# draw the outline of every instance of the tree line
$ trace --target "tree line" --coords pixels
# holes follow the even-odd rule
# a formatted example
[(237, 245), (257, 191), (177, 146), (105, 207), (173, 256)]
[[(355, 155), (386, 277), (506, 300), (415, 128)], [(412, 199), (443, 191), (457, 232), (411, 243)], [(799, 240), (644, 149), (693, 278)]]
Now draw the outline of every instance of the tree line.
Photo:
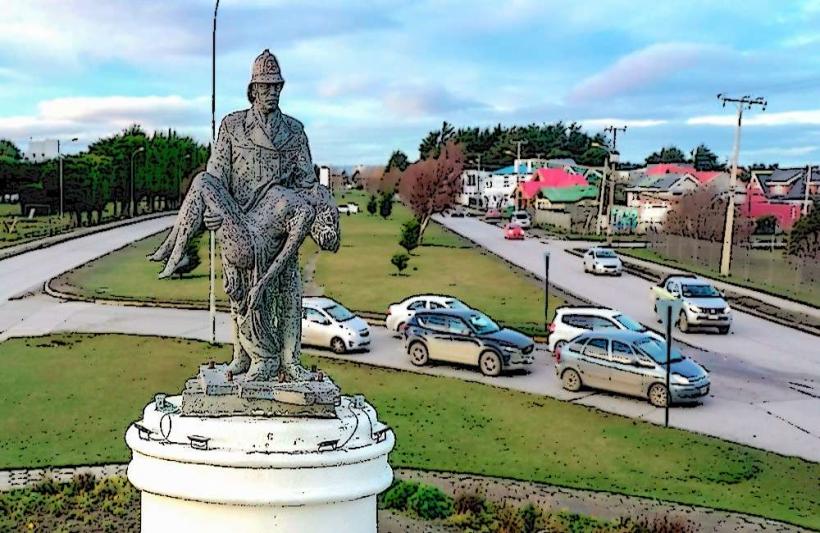
[[(71, 216), (77, 225), (98, 223), (106, 206), (111, 206), (115, 217), (127, 216), (131, 211), (131, 162), (133, 157), (134, 164), (133, 181), (134, 213), (139, 214), (138, 206), (142, 205), (149, 212), (178, 207), (184, 191), (184, 186), (193, 171), (207, 161), (210, 148), (200, 144), (188, 136), (181, 136), (172, 130), (147, 134), (139, 125), (134, 125), (119, 133), (96, 141), (80, 154), (63, 156), (63, 210)], [(24, 160), (14, 145), (8, 141), (0, 141), (0, 194), (20, 193), (21, 214), (25, 214), (27, 206), (46, 206), (51, 215), (58, 213), (60, 206), (59, 163), (56, 159), (36, 163)]]

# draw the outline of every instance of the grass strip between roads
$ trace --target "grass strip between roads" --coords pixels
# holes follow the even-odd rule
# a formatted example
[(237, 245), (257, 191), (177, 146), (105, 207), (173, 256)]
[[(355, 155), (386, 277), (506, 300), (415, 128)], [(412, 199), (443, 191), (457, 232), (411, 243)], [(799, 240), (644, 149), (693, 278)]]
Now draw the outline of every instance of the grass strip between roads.
[[(414, 294), (431, 293), (453, 295), (509, 326), (531, 334), (544, 334), (543, 283), (437, 224), (431, 223), (424, 237), (424, 246), (414, 249), (407, 270), (399, 277), (390, 261), (393, 254), (405, 251), (398, 244), (401, 225), (412, 216), (405, 207), (397, 203), (390, 219), (385, 219), (362, 212), (341, 218), (342, 246), (336, 254), (322, 252), (316, 257), (317, 247), (310, 239), (306, 240), (301, 253), (302, 266), (315, 260), (314, 284), (323, 287), (325, 295), (338, 300), (352, 310), (385, 314), (389, 305)], [(189, 275), (181, 279), (159, 280), (155, 277), (163, 266), (147, 261), (146, 256), (160, 244), (164, 234), (144, 239), (89, 263), (58, 278), (56, 285), (59, 290), (86, 298), (157, 302), (207, 308), (208, 288), (207, 236), (200, 241), (201, 264)], [(361, 192), (351, 192), (339, 201), (357, 201), (363, 211), (367, 199)], [(552, 296), (550, 300), (551, 317), (557, 306), (565, 304), (562, 299)], [(219, 282), (217, 299), (224, 304), (227, 300)], [(221, 266), (217, 260), (217, 275), (221, 276)]]
[[(307, 355), (305, 363), (318, 363), (348, 394), (363, 393), (397, 434), (397, 445), (390, 458), (393, 466), (480, 474), (635, 495), (759, 515), (814, 528), (820, 527), (820, 501), (817, 496), (820, 464), (779, 455), (680, 430), (668, 429), (541, 396), (443, 377), (428, 376)], [(13, 339), (0, 345), (4, 371), (0, 376), (0, 390), (4, 391), (0, 421), (0, 468), (35, 467), (128, 461), (129, 453), (122, 438), (125, 429), (157, 391), (178, 392), (185, 379), (193, 375), (200, 361), (229, 359), (229, 347), (185, 340), (121, 335), (62, 334), (45, 337)]]

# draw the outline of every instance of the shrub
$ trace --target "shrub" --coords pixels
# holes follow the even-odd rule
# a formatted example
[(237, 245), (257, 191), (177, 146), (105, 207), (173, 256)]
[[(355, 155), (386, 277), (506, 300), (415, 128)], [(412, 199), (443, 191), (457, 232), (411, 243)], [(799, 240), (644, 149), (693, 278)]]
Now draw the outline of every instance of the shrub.
[(382, 194), (379, 201), (379, 211), (380, 215), (384, 218), (389, 218), (392, 212), (393, 204), (393, 192), (389, 191)]
[(520, 533), (525, 531), (525, 526), (524, 521), (518, 509), (506, 503), (503, 503), (498, 507), (496, 512), (498, 523), (498, 533)]
[(474, 493), (461, 493), (456, 496), (454, 503), (454, 512), (457, 514), (462, 514), (470, 512), (473, 513), (479, 513), (485, 509), (487, 503), (485, 498)]
[(404, 223), (401, 230), (401, 237), (399, 243), (409, 253), (418, 246), (418, 244), (420, 233), (420, 224), (416, 218), (412, 218)]
[(527, 503), (524, 507), (520, 508), (518, 512), (522, 522), (522, 527), (521, 531), (524, 533), (535, 533), (538, 528), (537, 526), (543, 515), (542, 511), (531, 503)]
[(437, 487), (421, 485), (416, 492), (407, 499), (407, 509), (413, 512), (421, 518), (430, 520), (435, 519), (446, 518), (453, 514), (453, 499), (442, 491)]
[(367, 206), (367, 210), (370, 215), (375, 215), (378, 210), (378, 201), (375, 195), (371, 195), (368, 202)]
[(398, 269), (399, 275), (405, 269), (406, 269), (410, 258), (407, 254), (403, 253), (398, 253), (393, 255), (391, 259), (391, 263)]
[(381, 508), (394, 509), (403, 511), (407, 509), (407, 500), (417, 492), (420, 486), (417, 482), (405, 481), (398, 479), (393, 484), (381, 497)]

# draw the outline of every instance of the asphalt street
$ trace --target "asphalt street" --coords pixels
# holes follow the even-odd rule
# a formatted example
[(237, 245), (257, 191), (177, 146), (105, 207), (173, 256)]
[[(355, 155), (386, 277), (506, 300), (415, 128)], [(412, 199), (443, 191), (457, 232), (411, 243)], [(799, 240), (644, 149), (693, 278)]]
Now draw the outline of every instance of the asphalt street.
[[(704, 334), (685, 335), (686, 341), (705, 349), (686, 351), (712, 371), (712, 391), (701, 406), (672, 408), (671, 425), (778, 452), (820, 462), (820, 400), (818, 392), (818, 341), (814, 337), (752, 317), (736, 316), (737, 332), (727, 337)], [(183, 337), (204, 340), (208, 338), (207, 311), (128, 307), (60, 301), (39, 293), (9, 301), (10, 296), (40, 285), (49, 278), (142, 237), (157, 232), (173, 222), (171, 217), (136, 224), (0, 261), (0, 341), (11, 337), (37, 335), (60, 331), (132, 333)], [(535, 240), (505, 242), (500, 230), (471, 219), (448, 219), (462, 226), (454, 229), (538, 275), (543, 267), (543, 251), (551, 248), (551, 281), (590, 299), (619, 308), (649, 325), (655, 325), (649, 298), (649, 282), (627, 275), (616, 279), (595, 278), (582, 273), (578, 258), (562, 252), (567, 243), (552, 242), (546, 245)], [(409, 363), (399, 340), (391, 337), (383, 328), (373, 327), (373, 351), (342, 356), (371, 364), (472, 380), (558, 398), (655, 423), (662, 423), (664, 411), (650, 406), (645, 400), (586, 390), (574, 394), (563, 390), (554, 374), (550, 353), (540, 346), (532, 372), (491, 378), (482, 377), (476, 370), (443, 365), (415, 368)], [(218, 341), (230, 342), (227, 316), (218, 315)], [(771, 331), (772, 339), (758, 343), (753, 337), (765, 336)], [(793, 336), (802, 337), (805, 347), (789, 340)], [(715, 345), (730, 346), (722, 351)], [(792, 353), (795, 343), (800, 351)]]

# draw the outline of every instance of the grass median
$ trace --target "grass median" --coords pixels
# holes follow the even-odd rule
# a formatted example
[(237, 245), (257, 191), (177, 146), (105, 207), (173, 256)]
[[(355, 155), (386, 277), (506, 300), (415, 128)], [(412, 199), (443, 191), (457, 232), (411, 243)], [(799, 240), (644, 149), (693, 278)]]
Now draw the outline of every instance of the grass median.
[[(342, 245), (337, 254), (320, 252), (309, 238), (304, 243), (300, 259), (304, 270), (310, 264), (312, 283), (323, 288), (324, 294), (357, 311), (385, 314), (389, 305), (414, 294), (426, 293), (447, 294), (460, 298), (473, 307), (482, 310), (506, 325), (531, 334), (544, 333), (543, 288), (538, 280), (435, 223), (431, 223), (424, 238), (424, 245), (413, 250), (407, 270), (399, 276), (389, 259), (396, 253), (405, 251), (398, 244), (401, 225), (412, 216), (404, 206), (396, 203), (392, 217), (385, 219), (362, 212), (341, 217)], [(208, 293), (207, 235), (200, 243), (201, 265), (181, 279), (159, 280), (155, 277), (162, 267), (147, 260), (146, 256), (160, 244), (164, 234), (144, 239), (65, 274), (56, 280), (56, 287), (65, 292), (86, 298), (100, 298), (127, 301), (145, 301), (206, 308)], [(367, 199), (362, 193), (354, 192), (339, 198), (345, 202), (356, 201), (363, 208)], [(565, 303), (563, 299), (552, 296), (549, 304), (553, 314), (556, 307)], [(217, 300), (224, 306), (227, 298), (218, 282)], [(217, 275), (221, 277), (221, 268), (217, 263)]]
[[(397, 445), (390, 458), (393, 466), (480, 474), (641, 496), (755, 514), (810, 527), (820, 528), (820, 504), (816, 496), (820, 465), (674, 429), (670, 429), (531, 394), (451, 378), (428, 376), (307, 355), (305, 363), (318, 363), (348, 394), (361, 392), (375, 405), (381, 418), (396, 431)], [(124, 429), (141, 414), (141, 409), (158, 391), (177, 392), (201, 361), (229, 359), (229, 347), (191, 341), (121, 335), (68, 334), (34, 338), (12, 339), (2, 344), (4, 371), (0, 376), (4, 399), (0, 427), (0, 468), (36, 467), (128, 461), (129, 454), (123, 440)]]

